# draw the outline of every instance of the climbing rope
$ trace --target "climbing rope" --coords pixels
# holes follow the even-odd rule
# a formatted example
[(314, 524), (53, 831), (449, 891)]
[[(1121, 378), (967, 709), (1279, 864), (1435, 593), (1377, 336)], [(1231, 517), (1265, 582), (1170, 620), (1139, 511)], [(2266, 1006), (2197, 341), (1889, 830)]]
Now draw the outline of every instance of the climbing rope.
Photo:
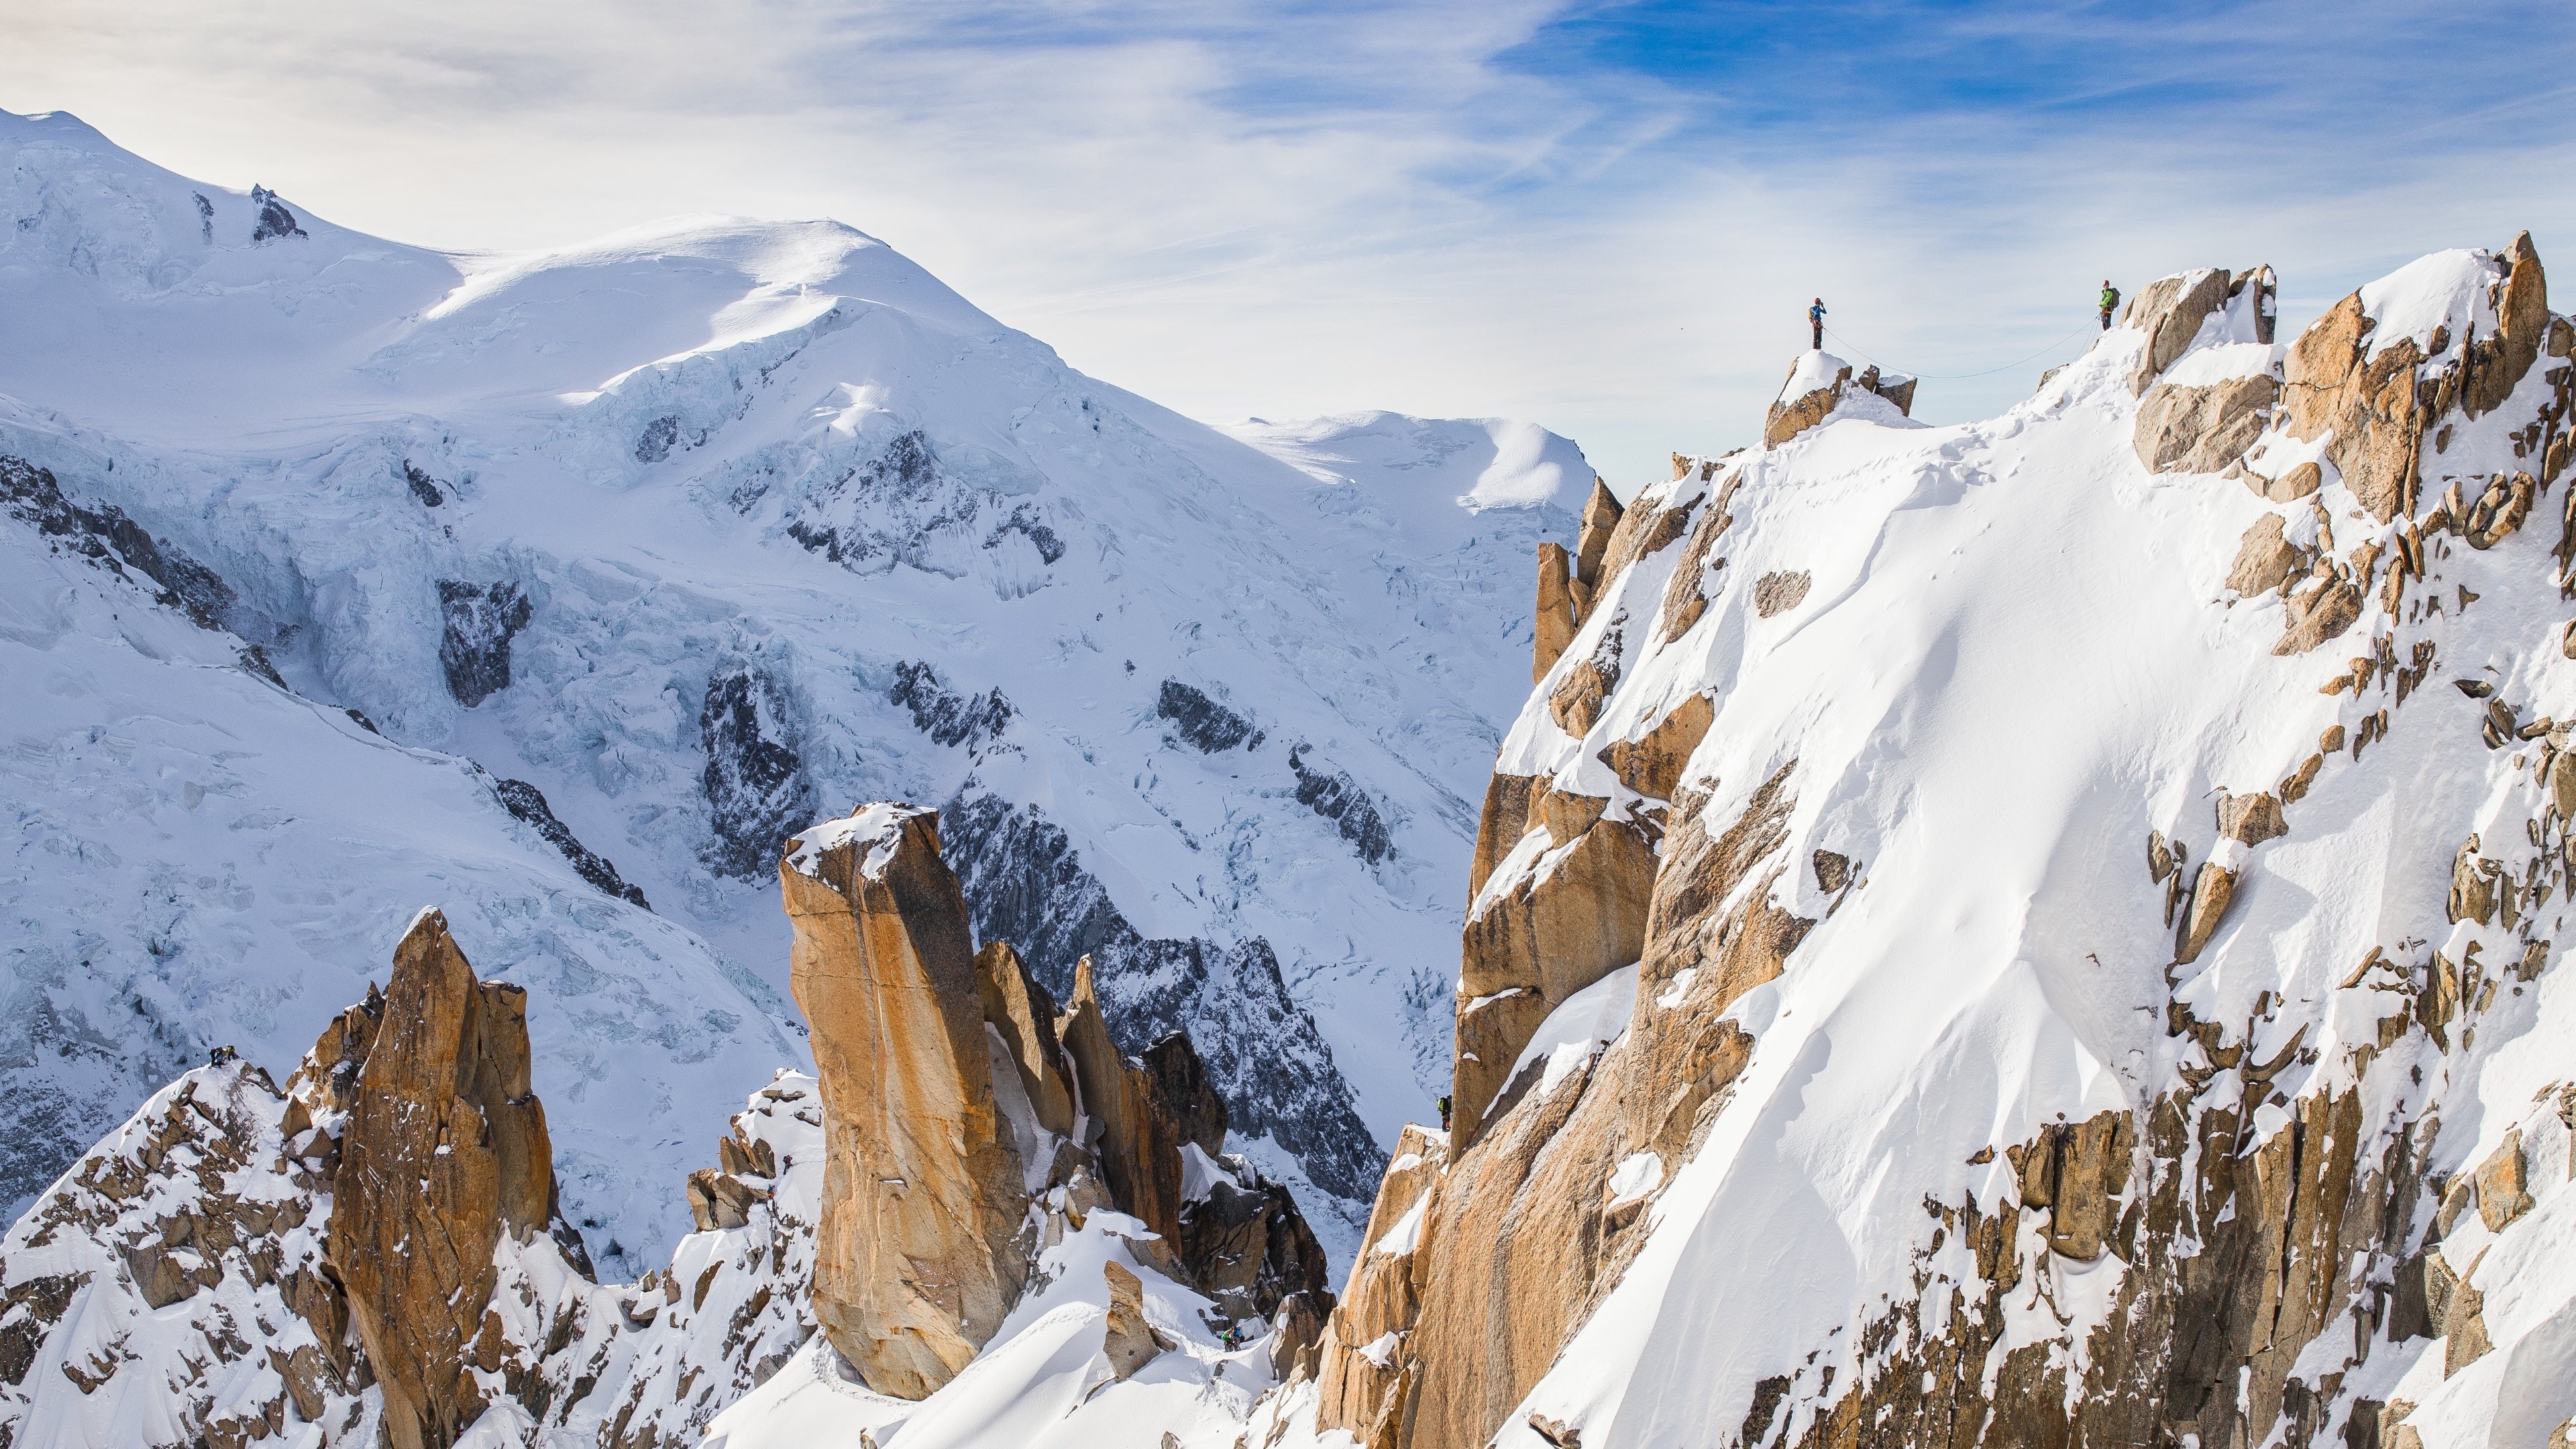
[[(2095, 325), (2082, 323), (2075, 329), (2025, 357), (2000, 366), (1970, 373), (1941, 375), (1913, 373), (1905, 374), (1921, 380), (1959, 380), (1987, 376), (2021, 367), (2053, 352)], [(1889, 370), (1889, 366), (1862, 350), (1829, 327), (1823, 330), (1838, 343), (1884, 371)]]

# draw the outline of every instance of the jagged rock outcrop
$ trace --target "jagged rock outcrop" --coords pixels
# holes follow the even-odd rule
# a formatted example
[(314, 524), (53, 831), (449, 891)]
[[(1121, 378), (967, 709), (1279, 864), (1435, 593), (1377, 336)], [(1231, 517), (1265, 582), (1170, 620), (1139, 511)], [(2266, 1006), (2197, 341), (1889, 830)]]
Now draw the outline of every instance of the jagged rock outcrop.
[(441, 580), (438, 586), (443, 618), (439, 655), (451, 695), (464, 707), (473, 708), (508, 686), (511, 680), (510, 650), (513, 638), (532, 618), (533, 606), (518, 583), (506, 580), (485, 585), (461, 580)]
[(1168, 1271), (1216, 1299), (1231, 1319), (1267, 1318), (1289, 1296), (1303, 1292), (1329, 1298), (1325, 1256), (1285, 1190), (1223, 1152), (1228, 1114), (1188, 1036), (1165, 1035), (1140, 1056), (1125, 1055), (1111, 1038), (1087, 959), (1078, 966), (1073, 996), (1056, 1025), (1088, 1119), (1089, 1145), (1117, 1208), (1142, 1220), (1159, 1238), (1145, 1247)]
[(1578, 625), (1569, 555), (1563, 545), (1553, 542), (1542, 542), (1537, 547), (1538, 577), (1532, 682), (1545, 679), (1572, 639)]
[(124, 1127), (87, 1153), (0, 1241), (0, 1442), (236, 1446), (319, 1427), (343, 1435), (361, 1423), (368, 1373), (348, 1336), (346, 1306), (323, 1259), (320, 1212), (328, 1203), (311, 1163), (291, 1153), (291, 1139), (309, 1130), (297, 1105), (255, 1066), (237, 1061), (193, 1070), (149, 1100)]
[[(2146, 335), (2131, 374), (2131, 387), (2140, 397), (2132, 435), (2137, 456), (2150, 472), (2238, 473), (2238, 463), (2269, 426), (2281, 392), (2279, 370), (2269, 349), (2275, 317), (2275, 280), (2267, 265), (2233, 274), (2205, 268), (2162, 278), (2143, 289), (2126, 314), (2125, 325)], [(2196, 342), (2215, 342), (2189, 370), (2174, 365)], [(2271, 491), (2271, 481), (2247, 473), (2257, 492)], [(2286, 484), (2276, 502), (2302, 496)]]
[[(4, 1249), (12, 1301), (29, 1307), (0, 1332), (0, 1380), (16, 1386), (14, 1403), (58, 1430), (92, 1418), (119, 1442), (239, 1445), (277, 1435), (367, 1433), (401, 1449), (454, 1445), (498, 1394), (533, 1394), (553, 1304), (503, 1299), (505, 1284), (523, 1290), (531, 1262), (570, 1282), (589, 1272), (577, 1238), (560, 1220), (544, 1109), (531, 1090), (523, 990), (477, 979), (437, 910), (423, 911), (402, 937), (386, 989), (333, 1019), (282, 1092), (262, 1072), (226, 1057), (181, 1079), (80, 1164), (48, 1204), (15, 1227)], [(125, 1358), (146, 1360), (112, 1394), (96, 1396)], [(0, 1441), (30, 1442), (0, 1402)], [(22, 1278), (28, 1266), (52, 1261), (74, 1276)], [(55, 1403), (52, 1387), (67, 1378), (85, 1402)], [(64, 1261), (113, 1253), (123, 1271)], [(62, 1358), (53, 1379), (35, 1370)]]
[(1115, 1039), (1148, 1044), (1176, 1031), (1188, 1034), (1228, 1106), (1230, 1126), (1244, 1139), (1266, 1137), (1300, 1159), (1311, 1181), (1338, 1197), (1365, 1199), (1387, 1159), (1353, 1106), (1353, 1095), (1314, 1019), (1289, 993), (1275, 951), (1261, 938), (1225, 943), (1203, 938), (1146, 938), (1122, 915), (1061, 828), (1038, 809), (977, 792), (953, 801), (942, 810), (942, 849), (964, 885), (979, 940), (1008, 942), (1059, 1003), (1070, 998), (1079, 961), (1091, 957), (1102, 1010)]
[(337, 1060), (313, 1059), (316, 1076), (355, 1077), (339, 1145), (327, 1255), (384, 1394), (384, 1429), (396, 1449), (445, 1449), (481, 1413), (486, 1397), (474, 1363), (499, 1272), (494, 1253), (505, 1235), (526, 1243), (554, 1221), (555, 1183), (543, 1108), (530, 1089), (524, 990), (501, 982), (479, 982), (437, 911), (424, 911), (399, 944), (386, 994), (366, 1023), (344, 1019), (324, 1041), (339, 1047)]
[[(2426, 452), (2444, 452), (2452, 432), (2444, 420), (2454, 410), (2471, 421), (2500, 406), (2565, 329), (2547, 310), (2545, 272), (2526, 232), (2490, 265), (2497, 322), (2493, 334), (2480, 339), (2472, 322), (2454, 336), (2448, 324), (2436, 326), (2428, 337), (2382, 336), (2360, 290), (2346, 297), (2291, 345), (2285, 367), (2282, 407), (2287, 436), (2302, 441), (2326, 440), (2325, 455), (2376, 522), (2416, 511)], [(2517, 457), (2531, 452), (2527, 442), (2517, 446)]]
[[(1207, 1330), (1277, 1319), (1282, 1366), (1312, 1376), (1323, 1319), (1333, 1307), (1323, 1252), (1287, 1190), (1225, 1150), (1227, 1111), (1187, 1036), (1171, 1033), (1132, 1059), (1112, 1039), (1086, 972), (1065, 1016), (1005, 942), (972, 954), (963, 897), (939, 856), (935, 814), (889, 803), (805, 831), (780, 867), (796, 941), (792, 979), (812, 1023), (820, 1080), (785, 1071), (760, 1090), (684, 1191), (696, 1228), (667, 1269), (603, 1288), (559, 1211), (544, 1109), (530, 1089), (524, 992), (476, 977), (437, 911), (423, 911), (402, 940), (388, 987), (333, 1019), (284, 1091), (236, 1062), (192, 1072), (97, 1150), (0, 1247), (10, 1314), (0, 1325), (0, 1436), (24, 1446), (29, 1422), (108, 1425), (160, 1414), (140, 1443), (237, 1446), (310, 1427), (410, 1448), (542, 1436), (628, 1449), (687, 1442), (793, 1358), (921, 1397), (951, 1379), (1035, 1282), (1042, 1253), (1083, 1230), (1198, 1295)], [(1109, 1343), (1121, 1374), (1182, 1345), (1145, 1319), (1144, 1286), (1113, 1257)]]
[(251, 199), (257, 210), (249, 240), (255, 245), (288, 237), (303, 238), (308, 235), (274, 192), (255, 184), (251, 192)]
[(1156, 716), (1172, 723), (1176, 737), (1202, 753), (1215, 754), (1239, 748), (1258, 749), (1265, 735), (1248, 719), (1193, 686), (1167, 678), (1158, 689)]
[(494, 781), (494, 795), (513, 816), (532, 827), (569, 862), (584, 879), (603, 892), (650, 910), (650, 904), (641, 889), (626, 882), (612, 862), (586, 847), (552, 811), (540, 789), (526, 781), (503, 779)]
[(1057, 1004), (1007, 942), (994, 941), (985, 945), (976, 957), (976, 978), (985, 1023), (999, 1035), (1038, 1124), (1050, 1133), (1069, 1138), (1075, 1132), (1077, 1113), (1070, 1063), (1056, 1032)]
[[(1796, 454), (1763, 456), (1746, 493), (1718, 485), (1646, 631), (1613, 577), (1568, 649), (1615, 661), (1577, 708), (1534, 692), (1489, 785), (1463, 946), (1455, 1131), (1408, 1130), (1321, 1350), (1312, 1427), (1379, 1449), (1677, 1441), (1794, 1446), (2139, 1443), (2425, 1446), (2564, 1438), (2569, 1276), (2542, 1263), (2545, 1221), (2576, 1138), (2576, 1061), (2537, 1035), (2565, 931), (2576, 772), (2567, 723), (2542, 715), (2572, 654), (2531, 582), (2576, 589), (2576, 522), (2549, 548), (2524, 536), (2563, 473), (2576, 332), (2539, 302), (2540, 267), (2525, 238), (2503, 255), (2448, 253), (2360, 293), (2297, 340), (2273, 417), (2269, 271), (2186, 273), (2146, 290), (2129, 321), (2059, 385), (2099, 407), (2136, 406), (2136, 451), (2147, 468), (2245, 476), (2214, 493), (2235, 558), (2183, 536), (2215, 607), (2152, 636), (2165, 666), (2230, 694), (2177, 750), (2095, 713), (2078, 727), (2119, 735), (2087, 787), (2125, 796), (2138, 757), (2193, 783), (2181, 820), (2159, 799), (2147, 854), (2153, 892), (2090, 877), (2086, 831), (2057, 835), (2042, 887), (2010, 875), (2017, 916), (1995, 955), (2061, 956), (2071, 968), (1953, 956), (1957, 994), (2046, 986), (2064, 997), (2026, 1012), (1914, 990), (1990, 844), (1981, 824), (1914, 866), (1921, 897), (1887, 895), (1906, 832), (1941, 829), (1907, 794), (1932, 780), (1889, 762), (1926, 742), (1927, 700), (1956, 696), (1943, 613), (1916, 694), (1883, 691), (1878, 653), (1831, 697), (1814, 686), (1880, 615), (1765, 674), (1760, 617), (1878, 598), (1938, 608), (1939, 589), (1891, 590), (1881, 564), (1814, 563), (1815, 594), (1783, 606), (1780, 582), (1824, 554)], [(2018, 1096), (2047, 1073), (1986, 1078), (1984, 1033), (2008, 1022), (2050, 1051), (2136, 1050), (2088, 1086), (2061, 1078), (2046, 1108)], [(1605, 881), (1644, 891), (1634, 947), (1604, 950), (1602, 926), (1522, 947), (1497, 929), (1583, 904)], [(1636, 982), (1624, 1023), (1572, 1023), (1536, 984), (1634, 953)], [(1887, 550), (1952, 457), (1926, 448), (1885, 484)], [(2011, 718), (2073, 658), (2064, 650), (1991, 675), (1994, 718)], [(1652, 846), (1606, 877), (1575, 869), (1593, 835), (1624, 817)], [(1978, 516), (1972, 498), (1904, 568), (1943, 571)], [(1712, 462), (1681, 458), (1631, 515), (1707, 487)], [(1730, 513), (1759, 519), (1733, 569), (1716, 556)], [(1875, 1053), (1920, 1054), (1919, 1078), (1878, 1070)], [(1917, 1165), (1926, 1134), (1958, 1142), (1958, 1157)], [(2124, 654), (2150, 635), (2123, 625), (2093, 646)], [(2222, 754), (2259, 783), (2207, 777)], [(1911, 1081), (1892, 1103), (1853, 1083)], [(2033, 488), (2001, 509), (2058, 509)]]
[(2201, 268), (2157, 279), (2131, 298), (2121, 319), (2122, 325), (2145, 334), (2145, 342), (2129, 378), (2132, 395), (2144, 395), (2150, 384), (2188, 349), (2208, 316), (2228, 300), (2231, 277), (2224, 269)]
[(1374, 865), (1385, 861), (1394, 851), (1393, 840), (1382, 811), (1363, 786), (1348, 773), (1318, 762), (1309, 764), (1310, 751), (1302, 743), (1289, 751), (1289, 764), (1296, 783), (1294, 795), (1298, 802), (1333, 824), (1337, 834), (1367, 863)]
[(1885, 404), (1886, 415), (1909, 417), (1918, 379), (1902, 374), (1883, 374), (1875, 364), (1855, 375), (1851, 363), (1821, 351), (1809, 351), (1796, 359), (1765, 419), (1762, 447), (1779, 447), (1819, 424), (1857, 397)]
[(1029, 1245), (1020, 1239), (1029, 1193), (1016, 1140), (996, 1103), (971, 934), (961, 891), (939, 855), (934, 812), (879, 804), (796, 836), (779, 874), (794, 935), (790, 981), (812, 1030), (830, 1156), (816, 1262), (815, 1315), (839, 1352), (877, 1392), (917, 1400), (954, 1377), (998, 1328), (1027, 1277)]
[[(1026, 1284), (1036, 1250), (1029, 1207), (1037, 1196), (1091, 1181), (1157, 1236), (1141, 1245), (1163, 1271), (1213, 1297), (1231, 1320), (1268, 1316), (1289, 1294), (1327, 1290), (1323, 1254), (1286, 1191), (1224, 1151), (1228, 1111), (1188, 1037), (1173, 1032), (1132, 1058), (1113, 1040), (1085, 960), (1063, 1015), (1007, 943), (975, 953), (963, 893), (941, 856), (935, 812), (881, 803), (797, 835), (779, 873), (796, 938), (790, 978), (813, 1030), (829, 1159), (816, 1251), (815, 1316), (838, 1351), (876, 1391), (919, 1399), (948, 1381), (987, 1342)], [(714, 1177), (698, 1193), (714, 1226), (744, 1214)]]
[(906, 707), (916, 727), (940, 744), (978, 751), (1001, 735), (1017, 712), (998, 687), (979, 695), (962, 694), (946, 686), (933, 665), (922, 661), (904, 661), (896, 665), (894, 682), (887, 691), (888, 701)]
[(1159, 1354), (1177, 1346), (1145, 1318), (1141, 1280), (1126, 1266), (1112, 1261), (1102, 1267), (1111, 1298), (1104, 1331), (1104, 1347), (1115, 1379), (1126, 1380)]
[(56, 548), (72, 551), (120, 578), (139, 574), (151, 582), (156, 602), (180, 612), (204, 629), (220, 628), (238, 603), (238, 596), (219, 574), (141, 527), (121, 509), (111, 504), (84, 502), (65, 494), (53, 471), (14, 456), (0, 455), (0, 509), (33, 527)]
[(700, 738), (705, 760), (699, 783), (709, 811), (711, 837), (702, 850), (703, 860), (718, 874), (750, 879), (773, 866), (782, 840), (814, 815), (813, 790), (798, 749), (798, 713), (789, 692), (769, 673), (746, 661), (719, 668), (709, 676), (699, 716)]
[[(1453, 1060), (1452, 1125), (1462, 1149), (1477, 1140), (1487, 1115), (1524, 1067), (1522, 1051), (1542, 1022), (1575, 994), (1639, 959), (1662, 832), (1658, 813), (1680, 789), (1683, 767), (1715, 717), (1709, 699), (1694, 695), (1676, 700), (1652, 720), (1590, 743), (1596, 759), (1646, 801), (1614, 808), (1610, 798), (1499, 771), (1488, 789), (1469, 886), (1469, 916), (1463, 936)], [(1598, 558), (1588, 600), (1608, 617), (1582, 625), (1591, 642), (1585, 658), (1566, 670), (1545, 701), (1557, 729), (1592, 741), (1629, 651), (1678, 634), (1672, 623), (1684, 588), (1699, 596), (1714, 541), (1730, 523), (1716, 469), (1678, 467), (1672, 482), (1613, 515), (1606, 506), (1586, 513), (1603, 528), (1582, 554)], [(1642, 560), (1681, 549), (1672, 579), (1654, 599), (1627, 603), (1620, 584)]]
[(2203, 386), (2187, 386), (2156, 382), (2142, 397), (2135, 432), (2137, 457), (2152, 472), (2218, 473), (2237, 461), (2264, 431), (2280, 392), (2279, 383), (2266, 371)]

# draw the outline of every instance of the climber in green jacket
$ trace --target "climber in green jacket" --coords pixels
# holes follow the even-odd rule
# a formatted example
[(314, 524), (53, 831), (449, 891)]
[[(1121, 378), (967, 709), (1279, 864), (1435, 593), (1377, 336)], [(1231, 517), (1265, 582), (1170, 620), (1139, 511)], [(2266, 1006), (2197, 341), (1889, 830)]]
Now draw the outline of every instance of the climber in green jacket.
[(2104, 279), (2099, 300), (2100, 324), (2102, 329), (2106, 330), (2112, 325), (2113, 315), (2119, 304), (2121, 295), (2108, 279)]

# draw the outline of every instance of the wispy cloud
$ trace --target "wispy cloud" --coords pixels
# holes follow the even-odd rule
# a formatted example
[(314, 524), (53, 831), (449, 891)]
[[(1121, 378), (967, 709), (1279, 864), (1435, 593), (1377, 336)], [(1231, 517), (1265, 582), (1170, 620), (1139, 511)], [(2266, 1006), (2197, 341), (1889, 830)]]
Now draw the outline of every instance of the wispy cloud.
[[(1841, 332), (1893, 365), (1946, 375), (2012, 362), (2081, 324), (2092, 288), (2205, 262), (2280, 266), (2295, 313), (2431, 246), (2576, 238), (2568, 96), (2576, 13), (2388, 3), (1974, 4), (1591, 3), (1587, 0), (1229, 5), (1132, 0), (952, 4), (783, 0), (409, 4), (1, 1), (0, 106), (70, 109), (164, 165), (236, 186), (260, 180), (343, 223), (429, 244), (489, 250), (565, 242), (674, 211), (835, 216), (889, 239), (993, 312), (1054, 342), (1075, 364), (1204, 417), (1375, 407), (1526, 416), (1577, 436), (1622, 485), (1644, 481), (1665, 451), (1744, 441), (1801, 331), (1804, 298), (1825, 292)], [(1993, 376), (1926, 383), (1921, 410), (1939, 419), (1983, 413), (2025, 392), (2047, 357)]]

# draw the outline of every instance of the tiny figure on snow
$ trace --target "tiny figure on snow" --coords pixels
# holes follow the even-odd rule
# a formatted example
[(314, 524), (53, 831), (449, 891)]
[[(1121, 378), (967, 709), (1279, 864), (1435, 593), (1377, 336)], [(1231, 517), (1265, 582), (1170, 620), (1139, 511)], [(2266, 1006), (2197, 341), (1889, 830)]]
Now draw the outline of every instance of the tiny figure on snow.
[(1448, 1095), (1442, 1095), (1438, 1100), (1437, 1104), (1440, 1117), (1440, 1126), (1443, 1131), (1449, 1130), (1452, 1110), (1452, 1098)]
[(213, 1048), (210, 1053), (210, 1066), (219, 1067), (232, 1063), (238, 1058), (237, 1048), (231, 1045), (221, 1045)]
[(1814, 299), (1808, 313), (1811, 324), (1813, 350), (1821, 350), (1824, 328), (1824, 320), (1827, 310), (1820, 296)]
[(2122, 295), (2107, 278), (2103, 282), (2099, 300), (2100, 327), (2106, 331), (2111, 326), (2115, 310), (2119, 304)]

